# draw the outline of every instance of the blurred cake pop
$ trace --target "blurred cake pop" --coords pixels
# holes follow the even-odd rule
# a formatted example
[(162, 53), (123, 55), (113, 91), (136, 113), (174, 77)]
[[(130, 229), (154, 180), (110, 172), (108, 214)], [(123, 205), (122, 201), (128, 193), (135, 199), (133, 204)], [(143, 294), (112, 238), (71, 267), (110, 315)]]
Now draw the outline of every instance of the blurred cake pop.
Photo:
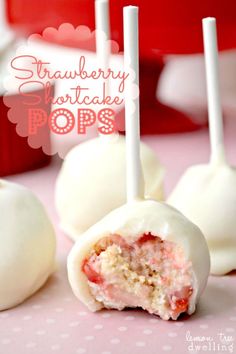
[[(139, 99), (135, 100), (136, 109), (134, 113), (131, 108), (133, 103), (131, 91), (132, 87), (130, 81), (127, 85), (125, 98), (126, 128), (127, 180), (127, 203), (110, 213), (87, 231), (78, 239), (68, 257), (68, 271), (69, 281), (76, 296), (92, 311), (108, 308), (121, 310), (127, 307), (140, 307), (152, 314), (158, 315), (165, 320), (172, 319), (176, 320), (180, 314), (186, 312), (191, 315), (195, 310), (196, 303), (206, 284), (209, 271), (209, 253), (205, 239), (199, 228), (186, 219), (181, 213), (166, 204), (151, 200), (143, 200), (144, 189), (139, 152)], [(126, 71), (130, 59), (132, 68), (136, 74), (136, 81), (138, 85), (138, 28), (137, 7), (129, 6), (124, 8), (124, 48)]]
[[(72, 149), (66, 157), (56, 183), (56, 205), (60, 220), (61, 229), (74, 240), (82, 233), (105, 216), (109, 212), (125, 203), (126, 194), (125, 179), (125, 140), (123, 136), (113, 135), (110, 139), (96, 138), (83, 143)], [(159, 200), (163, 198), (163, 179), (164, 171), (157, 158), (154, 152), (144, 144), (141, 144), (141, 160), (144, 173), (145, 185), (145, 196)]]
[(22, 186), (8, 182), (4, 180), (0, 180), (0, 278), (0, 310), (4, 310), (10, 308), (19, 304), (38, 290), (42, 286), (53, 271), (55, 266), (55, 247), (56, 243), (54, 230), (43, 206), (31, 191)]
[[(75, 240), (81, 234), (111, 211), (125, 203), (125, 141), (124, 137), (114, 133), (112, 136), (101, 136), (83, 143), (72, 149), (66, 157), (56, 183), (56, 205), (60, 220), (60, 224), (65, 233)], [(141, 144), (141, 159), (144, 172), (145, 184), (145, 196), (157, 199), (163, 199), (163, 179), (164, 171), (153, 151), (144, 144)], [(108, 0), (96, 0), (95, 4), (96, 24), (96, 44), (98, 61), (105, 70), (108, 66), (109, 56), (110, 51), (108, 38), (110, 33), (109, 24)], [(106, 82), (107, 87), (110, 83)]]
[(199, 165), (190, 167), (184, 174), (168, 199), (168, 203), (174, 206), (184, 213), (188, 218), (199, 226), (206, 238), (210, 250), (211, 262), (211, 274), (225, 274), (236, 268), (236, 169), (226, 163), (223, 138), (223, 128), (219, 89), (218, 60), (216, 29), (216, 23), (214, 18), (205, 18), (203, 22), (207, 85), (209, 114), (211, 149), (211, 160), (209, 164), (205, 165)]

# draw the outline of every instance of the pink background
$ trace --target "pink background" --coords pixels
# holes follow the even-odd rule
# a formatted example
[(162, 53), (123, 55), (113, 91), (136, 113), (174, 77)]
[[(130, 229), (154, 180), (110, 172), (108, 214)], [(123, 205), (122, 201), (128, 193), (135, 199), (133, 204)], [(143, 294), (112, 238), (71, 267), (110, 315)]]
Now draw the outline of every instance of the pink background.
[[(220, 348), (214, 351), (209, 349), (205, 350), (189, 351), (188, 346), (192, 343), (186, 341), (186, 332), (190, 330), (191, 336), (211, 336), (216, 343), (220, 343), (218, 335), (221, 332), (235, 340), (236, 320), (236, 273), (221, 277), (210, 277), (207, 287), (201, 299), (196, 313), (191, 317), (186, 316), (177, 321), (163, 321), (142, 311), (129, 310), (121, 312), (113, 311), (102, 311), (94, 314), (89, 312), (73, 295), (68, 283), (66, 273), (66, 257), (73, 243), (58, 229), (58, 219), (54, 205), (54, 183), (61, 163), (55, 160), (49, 167), (36, 171), (10, 177), (9, 180), (21, 183), (31, 188), (39, 197), (47, 207), (56, 229), (58, 241), (57, 264), (57, 270), (44, 287), (37, 293), (18, 307), (0, 313), (0, 354), (25, 354), (29, 353), (46, 354), (52, 353), (75, 354), (129, 354), (153, 354), (171, 352), (178, 354), (190, 353), (223, 352)], [(176, 182), (186, 168), (193, 163), (208, 162), (209, 146), (207, 130), (183, 135), (144, 137), (144, 141), (155, 149), (161, 161), (166, 167), (166, 189), (167, 195), (174, 186)], [(228, 155), (230, 162), (236, 164), (236, 119), (228, 119), (226, 126), (226, 143)], [(236, 352), (236, 341), (232, 351)], [(195, 346), (200, 343), (194, 342)]]

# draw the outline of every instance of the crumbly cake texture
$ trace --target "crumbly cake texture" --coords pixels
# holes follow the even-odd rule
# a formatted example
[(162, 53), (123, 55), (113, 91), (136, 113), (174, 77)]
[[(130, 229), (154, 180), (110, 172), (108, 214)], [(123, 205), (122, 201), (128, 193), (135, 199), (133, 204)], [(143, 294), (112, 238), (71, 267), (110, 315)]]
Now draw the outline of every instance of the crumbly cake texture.
[(193, 279), (191, 262), (185, 260), (183, 249), (179, 246), (169, 241), (163, 241), (160, 237), (152, 235), (151, 233), (147, 233), (140, 236), (136, 242), (128, 243), (119, 235), (113, 235), (103, 238), (97, 243), (84, 260), (82, 267), (82, 271), (86, 274), (89, 286), (92, 296), (106, 308), (111, 308), (121, 310), (127, 307), (139, 307), (153, 314), (159, 315), (162, 319), (167, 320), (171, 319), (176, 320), (180, 314), (187, 311), (189, 300), (193, 292)]

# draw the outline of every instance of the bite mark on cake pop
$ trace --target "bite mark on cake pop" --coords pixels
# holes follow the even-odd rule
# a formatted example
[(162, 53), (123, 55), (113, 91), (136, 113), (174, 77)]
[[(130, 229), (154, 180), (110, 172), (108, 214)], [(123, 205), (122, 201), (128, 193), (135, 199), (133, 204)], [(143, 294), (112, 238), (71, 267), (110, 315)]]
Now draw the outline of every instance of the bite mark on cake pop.
[(179, 246), (172, 242), (164, 240), (147, 232), (139, 237), (136, 241), (129, 243), (119, 235), (112, 235), (102, 238), (94, 247), (84, 261), (82, 265), (82, 270), (87, 277), (90, 291), (94, 298), (106, 308), (114, 308), (121, 310), (127, 307), (140, 307), (146, 310), (150, 313), (158, 315), (165, 320), (172, 319), (176, 320), (181, 313), (187, 312), (189, 303), (193, 292), (192, 264), (185, 259), (183, 249)]

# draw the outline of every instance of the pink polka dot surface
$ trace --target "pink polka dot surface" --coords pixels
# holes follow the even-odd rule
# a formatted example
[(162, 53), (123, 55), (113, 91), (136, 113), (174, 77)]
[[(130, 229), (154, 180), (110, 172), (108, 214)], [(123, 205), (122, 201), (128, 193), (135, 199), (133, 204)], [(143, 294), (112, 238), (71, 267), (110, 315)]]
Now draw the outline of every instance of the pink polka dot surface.
[[(52, 353), (75, 354), (155, 354), (172, 352), (176, 354), (195, 353), (236, 353), (236, 273), (221, 277), (210, 277), (207, 288), (200, 300), (196, 313), (190, 317), (184, 315), (177, 321), (163, 321), (140, 310), (112, 311), (104, 310), (93, 314), (75, 298), (68, 284), (66, 268), (66, 258), (73, 243), (59, 230), (58, 219), (54, 206), (54, 184), (59, 168), (59, 162), (55, 161), (49, 167), (9, 178), (10, 180), (21, 183), (32, 189), (45, 204), (56, 228), (58, 243), (57, 265), (55, 273), (48, 281), (44, 287), (21, 305), (9, 310), (0, 312), (0, 354), (47, 354)], [(166, 188), (168, 192), (172, 189), (182, 172), (192, 163), (207, 162), (209, 149), (207, 130), (190, 134), (170, 136), (146, 137), (145, 142), (155, 149), (160, 159), (167, 169)], [(226, 139), (229, 158), (236, 166), (235, 151), (235, 142), (236, 120), (228, 120), (226, 127)]]

